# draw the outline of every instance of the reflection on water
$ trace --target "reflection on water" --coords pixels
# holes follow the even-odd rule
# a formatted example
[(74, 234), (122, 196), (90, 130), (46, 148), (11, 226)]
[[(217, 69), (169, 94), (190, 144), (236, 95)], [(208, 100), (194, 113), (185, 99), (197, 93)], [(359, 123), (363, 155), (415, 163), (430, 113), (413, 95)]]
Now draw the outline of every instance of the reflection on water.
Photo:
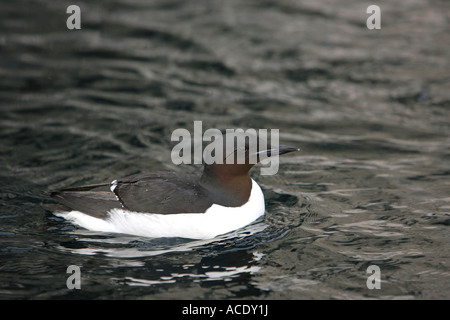
[[(304, 1), (147, 1), (141, 0), (77, 1), (81, 9), (82, 30), (68, 32), (66, 25), (68, 1), (33, 1), (2, 2), (0, 45), (0, 240), (0, 298), (30, 298), (225, 299), (234, 298), (289, 299), (334, 298), (419, 299), (450, 297), (449, 244), (450, 199), (449, 170), (449, 26), (449, 1), (409, 0), (400, 3), (380, 2), (382, 17), (381, 30), (366, 30), (366, 5), (358, 1), (308, 3)], [(107, 181), (139, 172), (170, 169), (179, 172), (200, 173), (200, 166), (173, 166), (170, 161), (170, 134), (178, 127), (192, 131), (193, 121), (203, 121), (203, 128), (247, 128), (280, 129), (280, 143), (299, 145), (302, 152), (281, 158), (278, 175), (261, 177), (256, 169), (252, 173), (265, 192), (267, 213), (263, 220), (243, 229), (206, 242), (181, 239), (155, 239), (85, 232), (43, 210), (41, 204), (51, 201), (43, 192), (53, 189)], [(66, 287), (68, 265), (81, 265), (82, 290), (70, 291)], [(381, 290), (369, 290), (366, 285), (368, 266), (377, 264), (381, 271)]]
[[(120, 266), (137, 267), (145, 267), (145, 263), (141, 260), (131, 259), (178, 253), (186, 253), (191, 251), (208, 250), (213, 247), (222, 254), (230, 251), (249, 250), (258, 243), (261, 239), (250, 240), (245, 238), (254, 236), (260, 238), (268, 226), (261, 222), (256, 223), (234, 232), (208, 240), (192, 240), (175, 238), (159, 239), (151, 239), (112, 235), (107, 238), (93, 235), (87, 232), (77, 232), (78, 236), (83, 236), (77, 239), (87, 247), (72, 248), (60, 246), (60, 250), (67, 251), (72, 254), (95, 255), (100, 254), (104, 256), (118, 258), (127, 258), (126, 260), (120, 259)], [(183, 272), (167, 272), (162, 265), (146, 274), (157, 278), (151, 280), (134, 278), (129, 276), (122, 278), (112, 278), (111, 280), (121, 284), (126, 284), (132, 286), (150, 286), (160, 284), (175, 283), (178, 278), (191, 278), (194, 282), (209, 281), (230, 281), (234, 278), (247, 273), (251, 275), (259, 271), (262, 268), (253, 264), (259, 260), (265, 255), (256, 251), (252, 251), (252, 260), (242, 260), (234, 261), (233, 264), (239, 263), (243, 264), (234, 266), (228, 262), (224, 265), (209, 265), (202, 263), (189, 263), (181, 265)], [(270, 235), (266, 234), (265, 238), (270, 239)]]

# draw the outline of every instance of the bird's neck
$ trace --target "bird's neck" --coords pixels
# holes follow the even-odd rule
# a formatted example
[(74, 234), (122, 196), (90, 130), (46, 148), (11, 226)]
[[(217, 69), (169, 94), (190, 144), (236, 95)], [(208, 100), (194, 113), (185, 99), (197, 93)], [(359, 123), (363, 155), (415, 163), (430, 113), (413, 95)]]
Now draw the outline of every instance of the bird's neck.
[(217, 204), (236, 207), (245, 204), (248, 200), (250, 196), (252, 187), (252, 181), (248, 173), (240, 175), (233, 175), (233, 176), (222, 174), (218, 172), (208, 171), (204, 171), (199, 184), (215, 199), (217, 199)]

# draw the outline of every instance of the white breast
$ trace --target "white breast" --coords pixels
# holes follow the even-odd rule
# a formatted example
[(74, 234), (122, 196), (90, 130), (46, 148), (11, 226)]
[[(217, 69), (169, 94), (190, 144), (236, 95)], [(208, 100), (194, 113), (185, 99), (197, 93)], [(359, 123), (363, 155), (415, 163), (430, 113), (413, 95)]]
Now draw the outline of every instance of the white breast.
[(264, 198), (263, 194), (258, 184), (252, 178), (252, 188), (249, 201), (240, 207), (235, 207), (231, 208), (215, 204), (208, 208), (205, 213), (156, 214), (152, 213), (139, 213), (121, 209), (114, 209), (109, 212), (109, 217), (105, 220), (93, 217), (83, 213), (76, 211), (55, 214), (73, 222), (78, 225), (92, 231), (112, 232), (129, 234), (148, 237), (179, 237), (195, 239), (208, 239), (244, 227), (263, 215), (265, 211)]

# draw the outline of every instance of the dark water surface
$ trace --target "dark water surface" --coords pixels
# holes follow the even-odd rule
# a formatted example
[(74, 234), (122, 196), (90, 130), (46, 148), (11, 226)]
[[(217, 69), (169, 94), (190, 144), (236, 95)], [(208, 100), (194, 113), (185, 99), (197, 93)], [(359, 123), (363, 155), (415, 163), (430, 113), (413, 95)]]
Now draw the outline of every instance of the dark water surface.
[[(107, 1), (20, 1), (1, 1), (0, 22), (0, 299), (92, 298), (97, 299), (224, 299), (235, 298), (258, 299), (407, 299), (450, 298), (450, 156), (450, 41), (450, 2), (441, 0), (376, 1), (381, 8), (381, 30), (366, 29), (368, 1), (166, 1), (125, 0)], [(192, 129), (194, 120), (203, 120), (203, 128), (280, 128), (280, 142), (301, 146), (301, 152), (283, 157), (277, 176), (261, 176), (257, 167), (252, 174), (265, 191), (267, 212), (265, 218), (243, 230), (208, 241), (191, 241), (180, 239), (150, 239), (121, 235), (92, 233), (76, 227), (44, 210), (40, 204), (52, 201), (43, 192), (64, 187), (103, 182), (139, 172), (167, 169), (183, 172), (200, 172), (200, 166), (175, 166), (170, 162), (171, 134), (175, 128)], [(66, 9), (71, 3), (80, 5), (82, 29), (71, 31), (66, 28)], [(81, 266), (82, 290), (68, 290), (66, 284), (68, 265)], [(367, 289), (368, 266), (377, 264), (381, 272), (381, 289)]]

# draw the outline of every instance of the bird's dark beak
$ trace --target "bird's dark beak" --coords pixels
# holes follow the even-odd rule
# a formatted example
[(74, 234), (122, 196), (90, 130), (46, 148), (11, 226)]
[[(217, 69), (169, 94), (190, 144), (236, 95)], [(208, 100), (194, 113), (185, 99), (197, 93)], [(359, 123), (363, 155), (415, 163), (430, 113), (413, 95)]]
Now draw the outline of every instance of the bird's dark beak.
[(281, 155), (291, 152), (298, 151), (300, 151), (300, 148), (294, 146), (284, 145), (279, 145), (278, 148), (278, 154)]
[(269, 149), (257, 152), (257, 155), (261, 158), (270, 157), (276, 155), (282, 155), (287, 153), (296, 151), (300, 151), (300, 148), (294, 146), (284, 145), (280, 145)]

